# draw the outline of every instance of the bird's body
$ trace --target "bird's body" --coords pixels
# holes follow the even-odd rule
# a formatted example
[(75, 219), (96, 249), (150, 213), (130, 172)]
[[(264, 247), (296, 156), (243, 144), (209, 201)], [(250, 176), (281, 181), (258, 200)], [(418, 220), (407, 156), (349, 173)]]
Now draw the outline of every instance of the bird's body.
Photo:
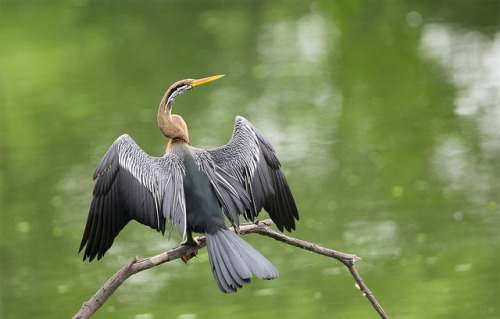
[[(221, 212), (219, 204), (215, 195), (212, 190), (209, 178), (205, 172), (199, 169), (195, 160), (191, 154), (189, 154), (189, 150), (185, 149), (185, 156), (183, 160), (185, 171), (185, 176), (183, 180), (183, 184), (186, 206), (187, 230), (192, 232), (201, 233), (214, 233), (218, 230), (226, 227), (224, 218)], [(175, 143), (173, 148), (190, 148), (186, 144)]]
[(88, 257), (90, 261), (97, 256), (99, 260), (111, 246), (114, 239), (128, 222), (133, 219), (164, 233), (166, 220), (170, 222), (170, 234), (174, 225), (178, 225), (181, 238), (187, 236), (187, 243), (193, 242), (192, 232), (205, 234), (211, 267), (218, 286), (224, 292), (233, 292), (250, 282), (252, 272), (261, 279), (275, 279), (279, 273), (269, 261), (238, 236), (229, 230), (225, 223), (224, 213), (236, 230), (239, 225), (238, 215), (242, 215), (248, 220), (254, 220), (262, 208), (266, 209), (280, 230), (286, 229), (290, 231), (295, 228), (294, 218), (298, 220), (298, 211), (271, 144), (245, 119), (237, 116), (232, 138), (228, 144), (211, 150), (198, 149), (190, 146), (186, 122), (179, 116), (171, 114), (172, 103), (177, 96), (196, 86), (220, 78), (216, 76), (199, 80), (183, 80), (172, 85), (163, 98), (158, 111), (158, 123), (163, 134), (170, 138), (164, 157), (152, 157), (143, 152), (128, 135), (123, 135), (115, 141), (98, 166), (94, 175), (97, 180), (80, 250), (86, 245), (84, 260)]

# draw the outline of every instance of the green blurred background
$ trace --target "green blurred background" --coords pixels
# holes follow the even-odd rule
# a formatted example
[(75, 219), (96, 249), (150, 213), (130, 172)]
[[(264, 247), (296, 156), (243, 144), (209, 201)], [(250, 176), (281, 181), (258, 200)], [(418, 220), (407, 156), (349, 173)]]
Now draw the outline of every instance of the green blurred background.
[[(275, 146), (300, 210), (301, 220), (292, 236), (363, 257), (357, 269), (388, 314), (394, 318), (500, 318), (500, 1), (67, 1), (0, 1), (1, 143), (1, 194), (0, 317), (5, 318), (71, 318), (113, 273), (135, 256), (147, 257), (177, 246), (181, 239), (173, 235), (170, 241), (148, 228), (133, 222), (125, 228), (103, 260), (85, 264), (77, 253), (91, 198), (93, 169), (116, 138), (126, 132), (150, 155), (162, 156), (167, 142), (156, 126), (157, 107), (167, 88), (176, 80), (226, 74), (223, 79), (188, 93), (177, 100), (173, 110), (188, 122), (192, 145), (208, 149), (228, 142), (236, 115), (246, 116)], [(269, 258), (281, 273), (275, 281), (257, 280), (234, 295), (220, 293), (213, 279), (205, 249), (187, 266), (178, 260), (131, 277), (98, 311), (95, 318), (378, 318), (343, 265), (335, 261), (253, 234), (244, 238)]]

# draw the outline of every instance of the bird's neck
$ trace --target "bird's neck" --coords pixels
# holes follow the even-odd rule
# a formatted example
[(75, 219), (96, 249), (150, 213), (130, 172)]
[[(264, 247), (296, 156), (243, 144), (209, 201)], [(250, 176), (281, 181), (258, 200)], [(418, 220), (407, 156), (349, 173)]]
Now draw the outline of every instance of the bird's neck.
[(189, 144), (188, 132), (186, 123), (181, 116), (171, 114), (172, 105), (165, 105), (165, 97), (160, 104), (158, 112), (158, 124), (160, 129), (164, 135), (172, 140), (179, 140)]
[(166, 151), (165, 154), (167, 154), (172, 150), (172, 146), (175, 145), (177, 146), (174, 146), (178, 148), (175, 148), (178, 150), (179, 148), (178, 147), (183, 147), (180, 145), (189, 146), (189, 144), (182, 140), (176, 139), (171, 139), (167, 145)]

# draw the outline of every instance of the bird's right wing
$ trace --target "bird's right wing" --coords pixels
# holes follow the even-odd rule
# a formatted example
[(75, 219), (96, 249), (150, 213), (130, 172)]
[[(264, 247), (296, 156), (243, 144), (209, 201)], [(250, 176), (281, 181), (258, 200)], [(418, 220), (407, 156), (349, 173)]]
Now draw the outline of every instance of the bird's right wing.
[(173, 225), (178, 225), (182, 238), (186, 233), (185, 200), (183, 186), (184, 167), (180, 158), (172, 154), (168, 154), (161, 158), (152, 157), (145, 153), (128, 135), (124, 134), (115, 141), (98, 165), (93, 178), (97, 180), (93, 192), (93, 196), (83, 237), (81, 242), (80, 251), (86, 246), (83, 259), (87, 258), (91, 261), (97, 256), (99, 260), (113, 243), (114, 239), (127, 223), (132, 219), (164, 233), (166, 220), (171, 222), (170, 233)]
[(280, 230), (286, 229), (291, 232), (295, 227), (295, 219), (299, 219), (297, 208), (286, 179), (281, 169), (281, 165), (272, 146), (258, 130), (245, 118), (238, 116), (236, 119), (233, 134), (230, 141), (226, 145), (206, 151), (212, 156), (214, 162), (237, 179), (250, 195), (251, 201), (250, 209), (246, 209), (244, 216), (247, 220), (255, 220), (262, 208), (268, 212), (271, 218)]

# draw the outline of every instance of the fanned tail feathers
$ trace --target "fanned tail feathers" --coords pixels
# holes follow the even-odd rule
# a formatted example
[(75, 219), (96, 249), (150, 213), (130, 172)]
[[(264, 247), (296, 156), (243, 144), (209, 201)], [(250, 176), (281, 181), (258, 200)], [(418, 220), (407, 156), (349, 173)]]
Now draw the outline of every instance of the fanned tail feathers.
[(252, 276), (252, 271), (258, 278), (269, 280), (277, 278), (279, 274), (276, 268), (262, 255), (256, 250), (237, 235), (228, 229), (220, 229), (214, 234), (206, 233), (207, 247), (210, 262), (214, 277), (221, 291), (225, 293), (231, 293), (245, 285), (250, 284), (250, 279)]

